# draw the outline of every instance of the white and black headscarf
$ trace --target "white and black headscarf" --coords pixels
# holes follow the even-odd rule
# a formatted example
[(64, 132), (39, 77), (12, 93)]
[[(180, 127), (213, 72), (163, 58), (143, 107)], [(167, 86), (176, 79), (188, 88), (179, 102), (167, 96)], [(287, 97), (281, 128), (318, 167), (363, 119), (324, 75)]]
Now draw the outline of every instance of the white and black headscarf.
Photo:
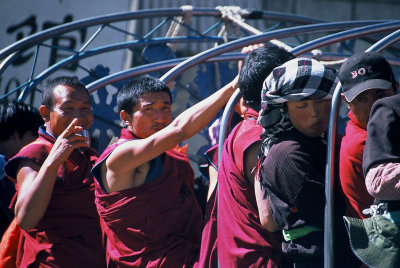
[(284, 132), (293, 128), (289, 118), (285, 104), (288, 101), (294, 101), (318, 99), (331, 99), (335, 88), (338, 82), (337, 73), (335, 69), (325, 66), (321, 63), (315, 60), (307, 58), (297, 58), (287, 62), (280, 66), (275, 68), (265, 80), (263, 84), (261, 99), (261, 108), (257, 122), (263, 127), (262, 154), (267, 155), (270, 147), (279, 141), (279, 136)]

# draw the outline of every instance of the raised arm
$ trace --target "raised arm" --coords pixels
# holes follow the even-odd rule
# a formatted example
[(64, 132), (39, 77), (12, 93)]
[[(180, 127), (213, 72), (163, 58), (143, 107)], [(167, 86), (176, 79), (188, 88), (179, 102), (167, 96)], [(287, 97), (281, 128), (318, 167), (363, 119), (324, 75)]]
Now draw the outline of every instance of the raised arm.
[[(234, 80), (210, 96), (181, 113), (172, 123), (163, 129), (147, 138), (139, 140), (135, 140), (127, 142), (117, 147), (106, 160), (107, 173), (107, 177), (111, 176), (115, 178), (125, 177), (125, 175), (133, 172), (138, 167), (147, 162), (186, 139), (190, 138), (206, 126), (218, 112), (226, 103), (234, 91), (237, 87), (238, 76)], [(112, 185), (109, 190), (113, 191)]]
[(78, 120), (74, 119), (63, 133), (57, 139), (51, 151), (41, 167), (31, 161), (27, 160), (20, 163), (17, 174), (18, 192), (18, 196), (15, 209), (15, 213), (17, 222), (23, 229), (28, 230), (35, 228), (38, 223), (42, 218), (46, 211), (51, 197), (56, 177), (57, 171), (60, 165), (64, 163), (74, 149), (80, 147), (89, 146), (84, 142), (88, 139), (72, 134), (82, 130), (82, 126), (77, 126)]

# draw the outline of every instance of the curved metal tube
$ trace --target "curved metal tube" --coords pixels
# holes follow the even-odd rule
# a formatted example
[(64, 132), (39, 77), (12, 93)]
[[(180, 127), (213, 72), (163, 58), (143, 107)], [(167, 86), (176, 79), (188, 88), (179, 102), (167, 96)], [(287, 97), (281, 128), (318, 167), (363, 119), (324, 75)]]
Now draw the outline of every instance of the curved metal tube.
[(325, 172), (325, 191), (326, 201), (324, 215), (324, 267), (329, 268), (334, 267), (333, 250), (334, 238), (333, 234), (334, 230), (333, 218), (334, 184), (335, 173), (334, 164), (336, 152), (335, 140), (336, 140), (337, 125), (341, 98), (341, 86), (339, 82), (335, 89), (332, 99), (328, 132), (327, 159), (327, 164)]
[(391, 45), (399, 41), (400, 39), (400, 30), (398, 30), (383, 38), (369, 48), (367, 51), (381, 51), (385, 49)]
[[(86, 86), (90, 94), (97, 90), (103, 87), (118, 81), (131, 77), (150, 72), (157, 71), (176, 66), (179, 63), (187, 59), (188, 58), (178, 58), (180, 59), (175, 59), (157, 62), (136, 67), (125, 70), (106, 76), (95, 81)], [(209, 60), (205, 62), (219, 62), (224, 61), (239, 60), (244, 59), (245, 55), (241, 53), (226, 53), (228, 54), (220, 55)]]
[(225, 107), (223, 114), (221, 118), (221, 122), (219, 132), (218, 143), (219, 141), (218, 152), (218, 168), (220, 163), (222, 155), (223, 145), (227, 135), (231, 119), (233, 114), (234, 108), (234, 106), (239, 99), (241, 98), (241, 94), (239, 88), (238, 90), (237, 88), (228, 101)]
[(290, 51), (297, 56), (302, 54), (313, 49), (332, 44), (338, 42), (350, 39), (357, 38), (369, 34), (380, 33), (383, 31), (397, 30), (396, 29), (400, 28), (400, 20), (396, 20), (398, 21), (394, 21), (365, 26), (357, 28), (344, 31), (319, 38), (316, 39), (298, 46)]

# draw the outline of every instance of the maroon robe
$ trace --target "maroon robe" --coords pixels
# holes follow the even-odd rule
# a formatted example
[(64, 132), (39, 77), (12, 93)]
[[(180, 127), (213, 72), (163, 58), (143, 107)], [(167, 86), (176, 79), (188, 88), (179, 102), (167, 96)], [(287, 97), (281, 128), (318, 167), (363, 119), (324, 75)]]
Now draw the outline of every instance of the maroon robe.
[(218, 176), (219, 191), (218, 210), (218, 255), (220, 267), (279, 267), (281, 260), (281, 233), (271, 233), (264, 229), (260, 222), (255, 196), (254, 188), (247, 180), (244, 176), (243, 165), (243, 157), (247, 148), (255, 142), (260, 140), (260, 135), (262, 132), (262, 127), (256, 124), (256, 120), (258, 113), (251, 109), (245, 116), (245, 120), (240, 123), (234, 128), (224, 144)]
[[(218, 267), (217, 237), (217, 196), (218, 182), (215, 188), (206, 205), (205, 216), (205, 221), (202, 236), (199, 263), (198, 267), (205, 268), (211, 268)], [(207, 157), (210, 165), (218, 166), (218, 145), (215, 145), (206, 152)]]
[(194, 194), (194, 175), (186, 155), (173, 150), (168, 151), (161, 155), (163, 166), (163, 171), (161, 176), (150, 182), (146, 182), (139, 186), (111, 193), (105, 193), (101, 186), (100, 166), (116, 147), (129, 140), (137, 138), (128, 130), (124, 129), (121, 132), (121, 138), (114, 144), (109, 146), (100, 157), (98, 162), (92, 171), (96, 179), (96, 203), (98, 212), (100, 216), (109, 267), (192, 267), (197, 260), (199, 252), (202, 223), (202, 213)]
[[(48, 207), (43, 217), (35, 228), (28, 231), (21, 230), (19, 246), (18, 245), (17, 263), (18, 267), (28, 267), (31, 263), (35, 267), (106, 267), (105, 251), (101, 241), (101, 232), (99, 220), (94, 201), (94, 181), (90, 170), (97, 158), (97, 154), (92, 149), (84, 148), (80, 150), (74, 150), (66, 161), (58, 170), (57, 177)], [(6, 174), (12, 179), (16, 180), (16, 171), (22, 160), (28, 159), (41, 166), (47, 157), (53, 145), (55, 140), (40, 129), (38, 139), (26, 146), (13, 158), (4, 167)]]

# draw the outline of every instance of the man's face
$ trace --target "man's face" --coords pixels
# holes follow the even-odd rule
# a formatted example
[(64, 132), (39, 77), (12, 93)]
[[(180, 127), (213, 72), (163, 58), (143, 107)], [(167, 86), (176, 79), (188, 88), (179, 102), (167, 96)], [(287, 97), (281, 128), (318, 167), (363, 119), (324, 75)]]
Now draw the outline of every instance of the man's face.
[(171, 105), (170, 96), (165, 92), (153, 92), (149, 93), (146, 93), (140, 96), (138, 102), (133, 108), (131, 121), (128, 123), (128, 127), (134, 134), (140, 138), (146, 138), (157, 132), (165, 127), (171, 123), (172, 119)]
[(81, 89), (75, 89), (75, 88), (63, 85), (59, 85), (54, 89), (53, 94), (53, 109), (49, 111), (49, 116), (45, 119), (48, 132), (57, 137), (65, 130), (74, 118), (78, 118), (78, 125), (83, 127), (85, 129), (89, 129), (93, 121), (93, 116), (92, 109), (90, 101), (88, 94)]
[(379, 99), (385, 97), (393, 95), (394, 91), (391, 89), (386, 90), (378, 89), (368, 89), (358, 95), (349, 103), (345, 101), (347, 106), (353, 113), (356, 120), (360, 123), (363, 128), (366, 128), (368, 123), (371, 109), (374, 102)]
[(321, 135), (327, 130), (329, 123), (329, 119), (331, 100), (330, 99), (326, 100), (313, 100), (293, 101), (289, 101), (287, 104), (289, 117), (291, 122), (296, 129), (305, 135), (311, 137), (316, 137)]

